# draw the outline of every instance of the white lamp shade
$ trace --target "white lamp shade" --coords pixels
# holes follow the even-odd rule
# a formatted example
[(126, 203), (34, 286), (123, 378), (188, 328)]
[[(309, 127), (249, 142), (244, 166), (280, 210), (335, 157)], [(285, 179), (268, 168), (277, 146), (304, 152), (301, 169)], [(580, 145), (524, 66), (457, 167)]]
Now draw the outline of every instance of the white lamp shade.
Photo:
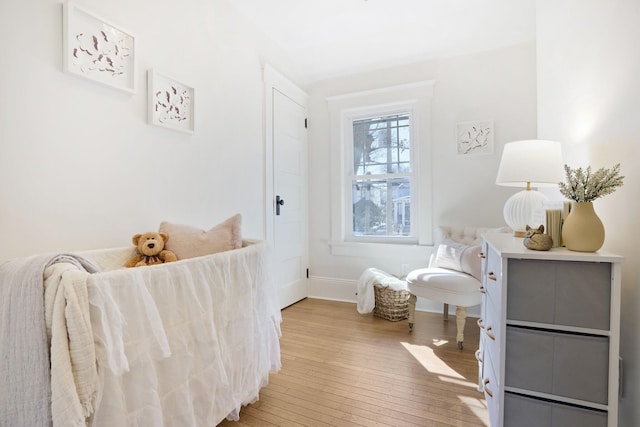
[(534, 187), (548, 187), (555, 186), (564, 179), (562, 152), (560, 142), (544, 140), (522, 140), (505, 144), (496, 180), (496, 184), (503, 186), (525, 187), (529, 183)]

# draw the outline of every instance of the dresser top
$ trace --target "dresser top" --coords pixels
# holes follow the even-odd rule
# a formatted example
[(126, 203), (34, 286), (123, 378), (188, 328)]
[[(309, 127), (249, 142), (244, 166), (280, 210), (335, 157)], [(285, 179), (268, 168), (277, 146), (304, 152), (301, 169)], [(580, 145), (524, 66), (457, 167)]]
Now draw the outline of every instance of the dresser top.
[(594, 252), (581, 252), (571, 251), (563, 247), (559, 248), (553, 248), (548, 251), (539, 251), (527, 249), (523, 244), (523, 238), (514, 237), (509, 233), (499, 233), (491, 232), (483, 235), (483, 237), (490, 246), (503, 257), (509, 258), (551, 260), (579, 261), (586, 262), (604, 262), (619, 263), (623, 261), (624, 257), (614, 254), (600, 251)]

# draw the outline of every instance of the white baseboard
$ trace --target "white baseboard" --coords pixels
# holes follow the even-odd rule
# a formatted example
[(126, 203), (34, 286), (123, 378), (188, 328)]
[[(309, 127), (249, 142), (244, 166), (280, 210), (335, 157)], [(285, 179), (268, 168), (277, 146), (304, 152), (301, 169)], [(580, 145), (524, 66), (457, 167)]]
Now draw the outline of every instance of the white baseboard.
[(312, 276), (311, 275), (309, 283), (309, 297), (313, 298), (347, 302), (357, 303), (357, 281), (344, 279)]
[[(309, 282), (309, 290), (308, 297), (312, 298), (354, 303), (357, 304), (357, 280), (311, 276)], [(418, 298), (416, 306), (416, 311), (421, 311), (439, 313), (443, 312), (443, 304), (436, 302), (427, 300), (423, 298)], [(468, 317), (480, 317), (480, 306), (469, 307), (468, 312)], [(449, 309), (450, 314), (455, 315), (455, 306), (450, 306)]]

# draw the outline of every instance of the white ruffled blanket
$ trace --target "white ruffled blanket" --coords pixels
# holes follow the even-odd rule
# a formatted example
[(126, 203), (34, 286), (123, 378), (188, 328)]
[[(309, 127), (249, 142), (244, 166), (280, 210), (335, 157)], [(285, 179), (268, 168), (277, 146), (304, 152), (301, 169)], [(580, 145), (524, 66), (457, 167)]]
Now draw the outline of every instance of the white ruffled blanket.
[[(281, 316), (277, 301), (277, 292), (270, 267), (267, 243), (256, 243), (241, 249), (154, 266), (110, 271), (89, 276), (87, 284), (100, 381), (96, 410), (91, 420), (91, 426), (214, 426), (226, 417), (237, 420), (241, 406), (256, 401), (260, 388), (267, 383), (269, 371), (277, 371), (281, 368), (279, 342)], [(126, 259), (131, 253), (126, 249), (119, 253), (113, 250), (105, 259)], [(104, 267), (105, 254), (83, 254)]]
[[(267, 243), (258, 242), (240, 249), (156, 266), (125, 269), (120, 267), (131, 254), (131, 248), (84, 252), (51, 262), (51, 255), (6, 263), (0, 271), (4, 285), (0, 293), (0, 339), (5, 354), (0, 369), (8, 383), (1, 389), (0, 419), (11, 425), (48, 425), (52, 418), (54, 425), (85, 425), (85, 416), (90, 426), (214, 426), (225, 418), (237, 419), (241, 406), (257, 400), (260, 388), (268, 382), (268, 374), (281, 368), (279, 343), (281, 318)], [(51, 342), (51, 373), (48, 366), (47, 331)], [(27, 317), (16, 315), (33, 306)], [(93, 263), (102, 271), (91, 274)], [(51, 396), (51, 411), (46, 407)]]

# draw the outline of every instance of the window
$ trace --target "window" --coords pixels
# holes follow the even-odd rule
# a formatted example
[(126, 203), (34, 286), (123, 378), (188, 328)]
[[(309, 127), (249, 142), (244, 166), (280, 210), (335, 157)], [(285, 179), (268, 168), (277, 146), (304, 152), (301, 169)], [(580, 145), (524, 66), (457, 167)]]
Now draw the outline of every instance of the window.
[(406, 257), (422, 256), (424, 247), (432, 244), (431, 180), (430, 169), (430, 120), (434, 81), (424, 81), (408, 84), (327, 97), (330, 123), (331, 155), (331, 172), (329, 176), (331, 188), (331, 239), (329, 243), (332, 255), (367, 257), (388, 257), (393, 250), (393, 256)]
[(351, 200), (349, 204), (350, 211), (351, 237), (393, 237), (408, 238), (414, 236), (411, 220), (412, 177), (411, 148), (411, 111), (403, 111), (389, 114), (369, 116), (347, 121), (351, 131), (351, 143), (347, 146), (350, 151), (348, 157), (353, 158), (353, 168), (347, 184), (350, 188)]

